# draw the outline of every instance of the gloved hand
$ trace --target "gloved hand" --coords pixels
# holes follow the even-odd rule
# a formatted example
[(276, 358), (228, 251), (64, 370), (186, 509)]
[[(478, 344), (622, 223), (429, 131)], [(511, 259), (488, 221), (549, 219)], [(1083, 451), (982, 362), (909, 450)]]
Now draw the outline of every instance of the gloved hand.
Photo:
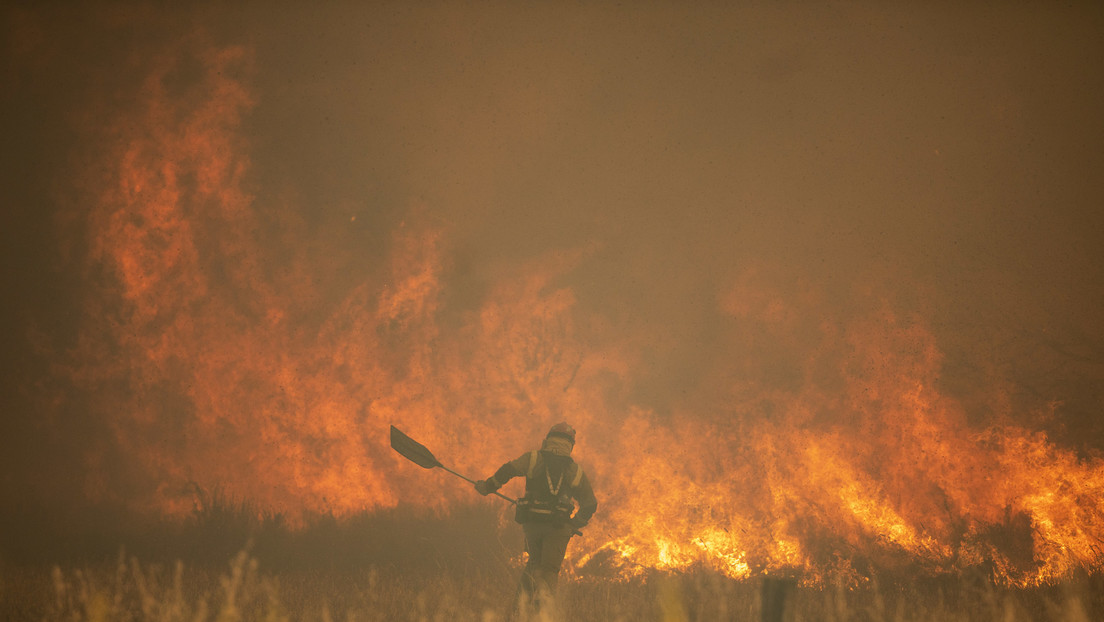
[(474, 483), (475, 490), (480, 494), (484, 496), (491, 494), (493, 490), (490, 485), (486, 480), (479, 480)]

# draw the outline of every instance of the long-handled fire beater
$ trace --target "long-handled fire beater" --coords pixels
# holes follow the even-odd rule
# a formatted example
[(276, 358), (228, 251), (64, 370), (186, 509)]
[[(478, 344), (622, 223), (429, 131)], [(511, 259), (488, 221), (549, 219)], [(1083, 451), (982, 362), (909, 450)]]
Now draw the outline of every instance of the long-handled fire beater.
[[(393, 425), (390, 429), (390, 440), (391, 446), (396, 452), (422, 467), (427, 469), (440, 468), (474, 485), (475, 481), (443, 465), (433, 454), (430, 450), (407, 435)], [(517, 506), (518, 500), (504, 495), (496, 491), (493, 494)], [(581, 531), (575, 530), (575, 535), (582, 535)]]

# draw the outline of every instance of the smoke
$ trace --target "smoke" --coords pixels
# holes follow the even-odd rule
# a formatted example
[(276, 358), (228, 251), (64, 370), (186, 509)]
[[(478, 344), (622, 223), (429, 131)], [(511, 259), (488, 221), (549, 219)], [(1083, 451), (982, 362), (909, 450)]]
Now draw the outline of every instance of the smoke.
[[(583, 433), (579, 451), (611, 498), (625, 505), (640, 489), (665, 498), (674, 480), (705, 507), (711, 493), (748, 501), (751, 511), (719, 510), (712, 520), (748, 535), (736, 544), (693, 523), (667, 531), (673, 541), (768, 552), (733, 565), (823, 564), (809, 544), (858, 538), (813, 530), (802, 518), (826, 511), (836, 523), (885, 524), (884, 538), (939, 567), (953, 549), (982, 557), (977, 526), (1000, 522), (1007, 506), (1029, 514), (1035, 474), (985, 498), (976, 472), (1005, 468), (1014, 444), (1091, 479), (1104, 436), (1098, 417), (1104, 364), (1101, 184), (1100, 10), (1095, 7), (882, 7), (864, 2), (825, 7), (696, 7), (654, 2), (633, 8), (528, 6), (356, 6), (157, 9), (113, 3), (72, 12), (6, 8), (4, 183), (14, 205), (5, 232), (5, 282), (17, 302), (6, 311), (14, 416), (4, 423), (9, 452), (5, 495), (60, 506), (75, 498), (175, 516), (192, 508), (194, 490), (221, 487), (268, 507), (344, 514), (407, 502), (442, 509), (469, 499), (460, 491), (406, 493), (423, 474), (402, 471), (386, 446), (384, 429), (394, 422), (475, 474), (516, 456), (551, 422), (570, 418)], [(818, 507), (801, 486), (836, 491), (850, 512)], [(609, 535), (625, 534), (640, 514), (613, 508)], [(658, 460), (656, 481), (620, 475), (641, 468), (641, 452)], [(668, 472), (671, 457), (686, 461), (684, 472)]]

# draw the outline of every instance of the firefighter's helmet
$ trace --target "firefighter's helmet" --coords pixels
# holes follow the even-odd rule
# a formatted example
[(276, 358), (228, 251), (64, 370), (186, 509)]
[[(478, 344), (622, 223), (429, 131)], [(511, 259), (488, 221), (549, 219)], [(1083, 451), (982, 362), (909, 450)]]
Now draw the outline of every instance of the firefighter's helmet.
[(564, 421), (553, 426), (545, 437), (551, 437), (556, 436), (564, 438), (574, 444), (576, 439), (576, 430)]

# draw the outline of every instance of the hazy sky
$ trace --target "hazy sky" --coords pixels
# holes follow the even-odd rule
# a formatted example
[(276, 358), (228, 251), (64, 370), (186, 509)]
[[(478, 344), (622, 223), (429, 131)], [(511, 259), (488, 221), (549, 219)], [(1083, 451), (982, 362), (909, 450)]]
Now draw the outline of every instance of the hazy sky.
[(294, 262), (298, 248), (317, 259), (318, 291), (336, 304), (368, 273), (377, 274), (395, 230), (426, 224), (443, 232), (445, 282), (439, 314), (448, 319), (478, 310), (491, 286), (520, 267), (560, 254), (575, 257), (555, 280), (572, 291), (578, 312), (635, 345), (640, 358), (625, 399), (662, 413), (710, 378), (723, 327), (717, 310), (741, 283), (764, 281), (787, 297), (813, 287), (836, 318), (865, 304), (868, 288), (925, 318), (943, 349), (949, 391), (997, 373), (1031, 404), (1059, 404), (1052, 432), (1081, 450), (1104, 447), (1101, 380), (1104, 375), (1104, 114), (1104, 12), (1099, 3), (683, 3), (281, 3), (169, 11), (130, 3), (2, 10), (0, 186), (3, 192), (4, 363), (4, 492), (11, 497), (66, 479), (77, 458), (42, 459), (43, 451), (72, 452), (71, 433), (98, 436), (98, 421), (80, 417), (62, 425), (39, 411), (44, 380), (60, 372), (47, 352), (72, 348), (82, 325), (95, 246), (86, 239), (82, 205), (105, 201), (101, 190), (124, 141), (143, 136), (152, 75), (163, 67), (161, 96), (187, 110), (206, 50), (237, 50), (232, 76), (246, 92), (231, 145), (242, 164), (242, 185), (263, 229), (282, 234), (270, 257)]

